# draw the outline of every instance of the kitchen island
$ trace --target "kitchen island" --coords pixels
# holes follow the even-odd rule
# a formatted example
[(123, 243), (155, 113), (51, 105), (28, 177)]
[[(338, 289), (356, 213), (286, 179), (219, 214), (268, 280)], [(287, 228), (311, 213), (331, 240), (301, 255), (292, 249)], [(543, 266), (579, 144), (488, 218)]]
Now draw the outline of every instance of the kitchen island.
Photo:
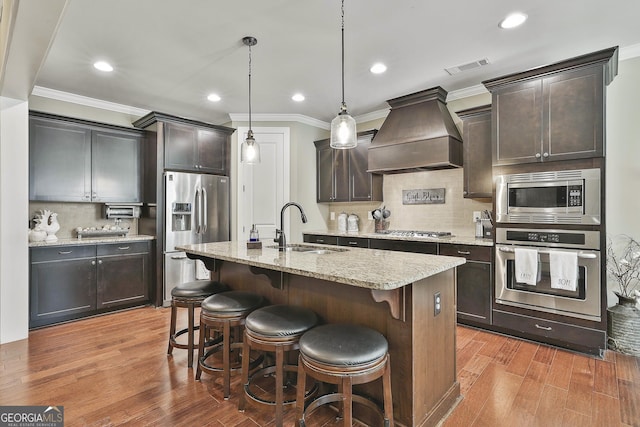
[[(323, 323), (353, 323), (370, 327), (382, 333), (388, 340), (392, 369), (392, 385), (395, 423), (401, 426), (435, 426), (460, 398), (460, 387), (456, 377), (455, 327), (456, 323), (456, 266), (463, 264), (465, 258), (428, 255), (359, 248), (341, 248), (325, 245), (292, 245), (292, 250), (282, 252), (265, 242), (262, 249), (247, 249), (246, 242), (218, 242), (179, 246), (190, 258), (202, 260), (213, 273), (212, 277), (225, 283), (235, 290), (245, 290), (261, 294), (272, 304), (288, 304), (304, 306), (315, 311)], [(381, 385), (376, 382), (359, 387), (361, 391), (381, 400)]]

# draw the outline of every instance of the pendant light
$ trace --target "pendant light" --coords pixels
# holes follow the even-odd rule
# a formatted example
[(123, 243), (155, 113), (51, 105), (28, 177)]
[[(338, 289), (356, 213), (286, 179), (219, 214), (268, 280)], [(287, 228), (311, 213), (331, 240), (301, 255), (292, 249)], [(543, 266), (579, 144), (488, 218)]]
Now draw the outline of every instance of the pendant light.
[(341, 30), (342, 40), (342, 101), (339, 113), (331, 122), (331, 128), (330, 147), (338, 149), (348, 149), (355, 148), (357, 145), (356, 124), (355, 119), (348, 114), (346, 104), (344, 98), (344, 0), (342, 0), (342, 26)]
[(242, 38), (243, 43), (249, 48), (249, 72), (248, 76), (249, 110), (249, 128), (246, 139), (241, 143), (241, 161), (248, 164), (255, 164), (260, 163), (260, 148), (258, 144), (255, 140), (251, 125), (252, 125), (251, 120), (251, 47), (257, 44), (257, 38), (250, 36)]

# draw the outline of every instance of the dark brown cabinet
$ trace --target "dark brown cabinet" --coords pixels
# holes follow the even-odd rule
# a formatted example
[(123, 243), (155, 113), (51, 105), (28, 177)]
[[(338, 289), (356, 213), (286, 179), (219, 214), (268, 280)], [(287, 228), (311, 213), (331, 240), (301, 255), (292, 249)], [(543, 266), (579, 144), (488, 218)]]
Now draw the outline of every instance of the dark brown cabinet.
[(492, 247), (450, 244), (439, 244), (439, 255), (466, 257), (467, 263), (457, 267), (457, 314), (458, 322), (472, 325), (476, 324), (491, 325), (491, 310), (493, 273), (492, 262)]
[(315, 142), (316, 148), (317, 170), (317, 202), (382, 201), (382, 175), (368, 173), (368, 149), (377, 130), (372, 130), (358, 133), (358, 144), (356, 148), (348, 150), (340, 150), (331, 148), (328, 139)]
[(148, 302), (151, 268), (150, 241), (97, 245), (93, 244), (72, 246), (34, 247), (30, 249), (30, 329), (80, 318), (113, 309), (130, 307)]
[(42, 248), (32, 248), (30, 252), (31, 259), (30, 276), (30, 327), (37, 327), (60, 322), (85, 316), (96, 310), (96, 258), (96, 245), (87, 246)]
[(30, 152), (29, 157), (30, 169), (29, 200), (75, 202), (141, 202), (142, 146), (143, 135), (141, 131), (41, 113), (30, 112)]
[(165, 169), (181, 170), (222, 175), (228, 175), (229, 149), (228, 132), (221, 132), (189, 125), (173, 123), (166, 123), (164, 127), (165, 135)]
[(617, 48), (612, 48), (536, 69), (483, 82), (492, 94), (493, 165), (503, 165), (598, 157), (604, 156), (604, 143), (605, 87), (617, 73)]
[(369, 243), (370, 243), (369, 239), (365, 238), (355, 237), (342, 236), (338, 236), (337, 241), (338, 246), (347, 246), (354, 247), (369, 248)]
[(335, 236), (322, 235), (312, 234), (303, 234), (303, 241), (306, 243), (313, 243), (333, 245), (337, 245), (337, 237)]
[(491, 198), (493, 189), (492, 170), (491, 118), (491, 105), (488, 105), (456, 112), (463, 122), (463, 198)]
[(137, 303), (143, 303), (149, 300), (150, 251), (148, 242), (133, 242), (101, 245), (97, 246), (97, 309), (109, 308)]
[(438, 244), (434, 242), (426, 242), (408, 241), (398, 240), (376, 239), (370, 239), (369, 247), (372, 249), (377, 249), (407, 252), (429, 254), (436, 255), (438, 252)]

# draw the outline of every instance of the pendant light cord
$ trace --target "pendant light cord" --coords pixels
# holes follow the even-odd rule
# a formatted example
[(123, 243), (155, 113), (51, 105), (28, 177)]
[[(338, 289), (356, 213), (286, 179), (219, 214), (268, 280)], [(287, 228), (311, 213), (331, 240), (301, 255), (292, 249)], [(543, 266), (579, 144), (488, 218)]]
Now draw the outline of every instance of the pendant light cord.
[(251, 120), (251, 44), (249, 44), (249, 72), (248, 76), (249, 102), (249, 131), (251, 131), (251, 125), (252, 127)]
[(344, 45), (344, 0), (342, 0), (341, 15), (342, 20), (341, 25), (342, 48), (342, 59), (341, 57), (342, 63), (342, 103), (341, 110), (346, 110), (345, 100), (344, 79), (345, 70), (344, 63), (344, 50), (345, 52)]

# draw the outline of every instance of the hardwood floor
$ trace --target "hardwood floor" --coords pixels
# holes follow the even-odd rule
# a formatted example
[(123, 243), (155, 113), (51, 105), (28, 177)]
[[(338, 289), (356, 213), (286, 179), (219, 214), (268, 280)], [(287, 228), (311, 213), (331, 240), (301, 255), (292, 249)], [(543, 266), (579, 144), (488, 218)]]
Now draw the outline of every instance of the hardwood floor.
[[(153, 426), (273, 426), (273, 414), (249, 406), (244, 414), (237, 411), (240, 375), (233, 376), (231, 400), (221, 399), (222, 385), (220, 377), (203, 374), (201, 383), (194, 380), (195, 369), (188, 369), (186, 351), (175, 349), (173, 357), (167, 357), (166, 352), (170, 310), (146, 307), (32, 331), (29, 340), (0, 345), (0, 405), (64, 405), (66, 426), (148, 425)], [(465, 327), (458, 327), (458, 376), (464, 397), (444, 422), (442, 426), (640, 426), (640, 360), (607, 350), (604, 361)], [(324, 409), (307, 420), (310, 427), (339, 425), (330, 409)], [(285, 425), (295, 425), (293, 410), (286, 411)]]

